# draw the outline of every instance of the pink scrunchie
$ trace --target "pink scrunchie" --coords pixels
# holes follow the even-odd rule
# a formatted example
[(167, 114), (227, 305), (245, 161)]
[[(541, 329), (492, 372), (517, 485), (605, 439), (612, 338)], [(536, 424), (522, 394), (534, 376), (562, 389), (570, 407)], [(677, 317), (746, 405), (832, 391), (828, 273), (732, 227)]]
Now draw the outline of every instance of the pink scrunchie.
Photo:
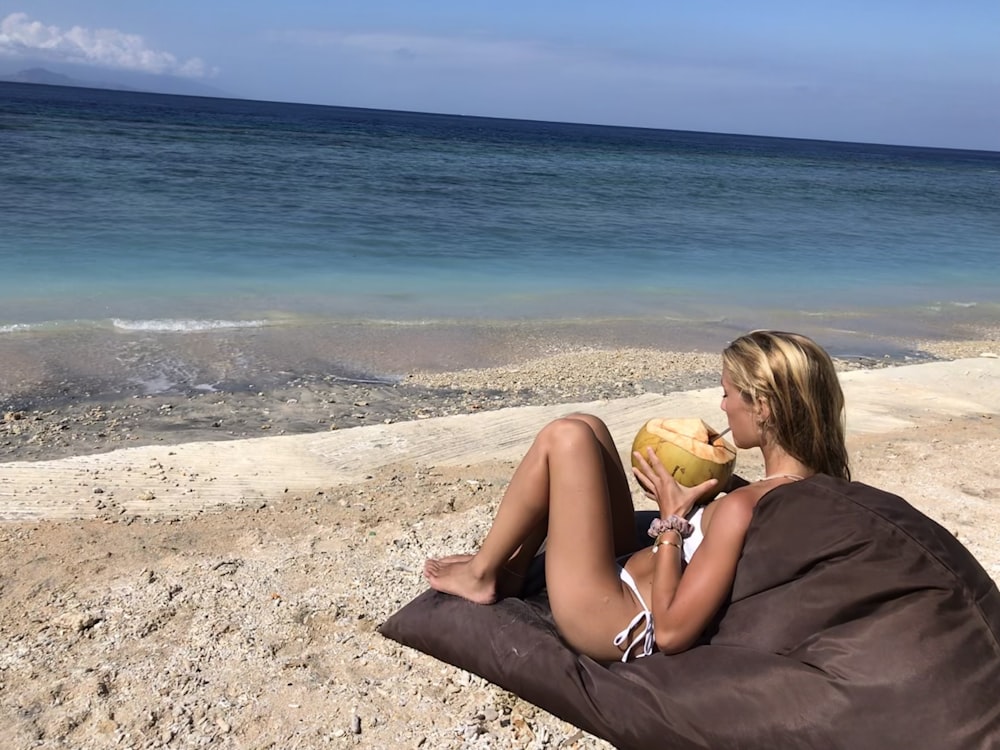
[(682, 538), (687, 538), (693, 533), (694, 529), (693, 525), (688, 521), (680, 516), (673, 514), (665, 518), (654, 518), (647, 532), (650, 537), (655, 538), (664, 532), (670, 530), (678, 531)]

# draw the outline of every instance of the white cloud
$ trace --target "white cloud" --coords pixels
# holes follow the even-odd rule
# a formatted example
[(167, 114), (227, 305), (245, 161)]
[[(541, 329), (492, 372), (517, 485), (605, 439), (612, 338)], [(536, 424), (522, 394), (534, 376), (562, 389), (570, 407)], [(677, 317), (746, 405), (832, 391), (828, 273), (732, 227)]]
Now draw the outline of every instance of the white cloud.
[(0, 55), (12, 57), (32, 57), (58, 62), (84, 64), (158, 74), (169, 74), (193, 78), (199, 78), (215, 74), (199, 58), (182, 61), (170, 53), (149, 48), (141, 36), (112, 29), (90, 29), (78, 26), (66, 29), (32, 20), (26, 13), (11, 13), (0, 22)]

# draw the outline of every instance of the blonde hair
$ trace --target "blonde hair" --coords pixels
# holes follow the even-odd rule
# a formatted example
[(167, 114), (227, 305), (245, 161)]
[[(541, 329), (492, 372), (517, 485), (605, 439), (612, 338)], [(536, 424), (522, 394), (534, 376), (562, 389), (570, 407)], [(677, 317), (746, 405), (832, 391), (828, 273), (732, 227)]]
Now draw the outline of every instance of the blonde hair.
[(844, 397), (833, 363), (826, 351), (811, 339), (798, 334), (776, 331), (754, 331), (733, 341), (723, 352), (723, 364), (732, 383), (741, 393), (742, 397), (758, 411), (762, 405), (768, 406), (769, 418), (761, 425), (788, 454), (817, 472), (850, 480), (850, 471), (845, 440)]

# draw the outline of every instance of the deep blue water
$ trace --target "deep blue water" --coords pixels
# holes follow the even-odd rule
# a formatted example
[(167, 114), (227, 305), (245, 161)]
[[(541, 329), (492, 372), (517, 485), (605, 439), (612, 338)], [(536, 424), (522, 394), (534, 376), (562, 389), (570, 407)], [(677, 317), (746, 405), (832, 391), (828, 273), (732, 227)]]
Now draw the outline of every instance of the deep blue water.
[[(188, 367), (167, 339), (179, 332), (270, 330), (268, 359), (274, 368), (306, 361), (318, 330), (342, 332), (313, 364), (337, 368), (370, 343), (351, 326), (453, 326), (456, 339), (482, 323), (594, 321), (638, 321), (631, 344), (668, 346), (709, 334), (713, 344), (750, 327), (806, 328), (830, 345), (865, 348), (841, 337), (910, 337), (1000, 319), (1000, 153), (948, 150), (466, 117), (0, 83), (0, 349), (51, 379), (66, 378), (67, 361), (93, 351), (95, 372), (108, 360), (167, 364), (139, 379), (160, 382), (166, 369)], [(394, 342), (392, 366), (475, 364), (483, 355), (481, 342), (465, 341), (465, 359), (423, 361)], [(261, 342), (244, 337), (234, 361), (260, 356)], [(453, 348), (447, 335), (435, 334), (438, 355)], [(82, 338), (89, 331), (107, 337), (99, 347)]]
[(298, 316), (411, 321), (438, 319), (637, 316), (695, 318), (754, 308), (811, 311), (988, 304), (1000, 302), (1000, 154), (475, 118), (0, 83), (0, 221), (0, 256), (5, 282), (0, 327), (67, 321), (287, 320)]

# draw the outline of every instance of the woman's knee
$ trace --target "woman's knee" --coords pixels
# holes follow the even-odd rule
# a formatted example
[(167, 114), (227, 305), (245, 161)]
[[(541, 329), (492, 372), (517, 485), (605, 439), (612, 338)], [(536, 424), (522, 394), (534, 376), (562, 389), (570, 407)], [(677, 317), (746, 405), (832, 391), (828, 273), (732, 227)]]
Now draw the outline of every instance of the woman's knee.
[(575, 414), (557, 419), (549, 423), (539, 434), (537, 440), (543, 443), (548, 451), (563, 450), (578, 450), (583, 443), (591, 445), (597, 442), (592, 426), (587, 421), (577, 418)]
[(585, 423), (593, 430), (598, 433), (607, 430), (607, 426), (602, 419), (593, 414), (582, 412), (575, 412), (566, 415), (565, 419), (573, 419)]

